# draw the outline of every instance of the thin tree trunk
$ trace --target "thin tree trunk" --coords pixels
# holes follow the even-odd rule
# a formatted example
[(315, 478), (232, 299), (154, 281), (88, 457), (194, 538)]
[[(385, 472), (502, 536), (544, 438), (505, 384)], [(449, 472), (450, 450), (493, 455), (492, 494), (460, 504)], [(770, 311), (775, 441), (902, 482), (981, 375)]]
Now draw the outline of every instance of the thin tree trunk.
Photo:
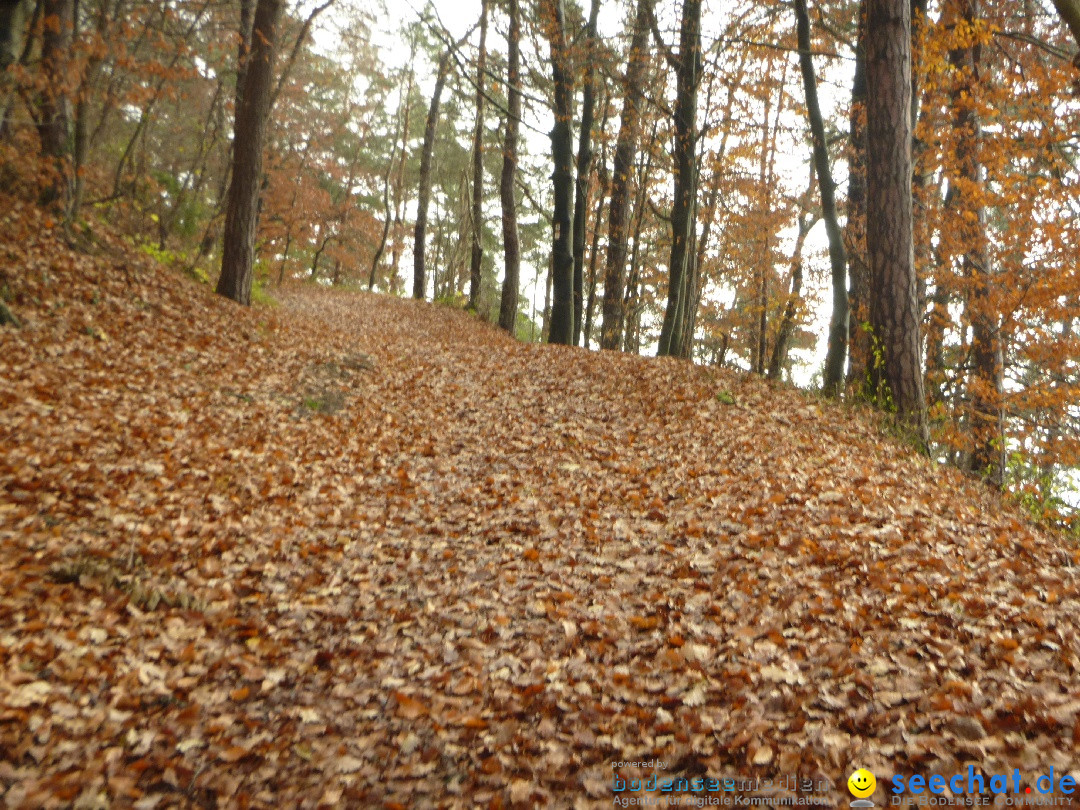
[[(380, 240), (372, 259), (368, 281), (368, 291), (372, 290), (375, 284), (378, 265), (385, 250), (391, 226), (392, 212), (390, 201), (390, 190), (393, 167), (398, 145), (397, 132), (392, 145), (390, 158), (387, 163), (387, 168), (383, 186), (383, 197), (384, 221)], [(400, 99), (397, 119), (400, 125), (401, 119), (401, 104), (403, 103)]]
[(551, 133), (553, 168), (553, 192), (554, 200), (552, 222), (553, 233), (551, 273), (552, 296), (551, 315), (547, 339), (549, 343), (568, 345), (573, 343), (574, 310), (573, 305), (573, 257), (571, 248), (573, 224), (573, 157), (571, 128), (573, 95), (573, 73), (565, 27), (563, 0), (544, 0), (546, 32), (550, 47), (550, 55), (555, 101), (555, 123)]
[(595, 95), (595, 71), (597, 23), (601, 0), (592, 0), (586, 34), (586, 60), (581, 121), (579, 136), (576, 171), (576, 193), (574, 211), (573, 240), (573, 257), (574, 261), (573, 282), (574, 316), (573, 344), (578, 345), (581, 338), (583, 317), (584, 253), (586, 237), (586, 224), (588, 213), (588, 194), (591, 177), (592, 149), (592, 129), (594, 121)]
[(849, 361), (847, 381), (858, 387), (865, 385), (871, 349), (869, 324), (870, 316), (870, 274), (866, 251), (866, 41), (866, 8), (865, 1), (860, 3), (854, 76), (850, 110), (849, 179), (845, 235), (849, 264), (849, 319), (854, 319), (854, 328), (849, 329)]
[(825, 128), (818, 98), (817, 85), (811, 53), (810, 23), (806, 0), (795, 0), (799, 57), (813, 145), (813, 154), (828, 241), (832, 279), (832, 310), (824, 375), (824, 390), (827, 395), (839, 396), (843, 387), (848, 336), (847, 259), (837, 215), (835, 199), (835, 188), (828, 153)]
[[(962, 266), (968, 289), (966, 310), (972, 326), (971, 358), (972, 368), (968, 389), (972, 443), (971, 470), (996, 485), (1001, 486), (1005, 458), (1000, 337), (998, 333), (996, 308), (992, 293), (992, 260), (987, 232), (987, 215), (982, 199), (983, 175), (980, 159), (981, 124), (976, 107), (980, 82), (981, 48), (976, 44), (950, 51), (949, 60), (958, 79), (951, 92), (952, 121), (959, 178), (950, 179), (946, 205), (958, 210), (954, 219), (955, 237), (964, 248)], [(945, 19), (947, 27), (963, 26), (968, 30), (978, 21), (978, 0), (951, 0), (946, 4)]]
[(918, 303), (913, 259), (911, 165), (911, 53), (909, 0), (867, 0), (867, 127), (868, 149), (867, 242), (872, 281), (871, 318), (874, 342), (880, 349), (884, 368), (873, 369), (879, 401), (896, 410), (901, 420), (909, 425), (924, 450), (929, 447), (920, 352)]
[(519, 287), (520, 261), (515, 191), (517, 164), (517, 146), (521, 104), (520, 73), (520, 16), (518, 0), (508, 0), (509, 19), (507, 77), (507, 114), (503, 153), (503, 163), (500, 184), (503, 232), (505, 274), (501, 296), (499, 326), (512, 335), (516, 335), (516, 328)]
[[(590, 250), (587, 292), (584, 308), (584, 322), (583, 331), (584, 347), (589, 348), (593, 328), (597, 282), (597, 268), (599, 252), (599, 240), (602, 224), (604, 204), (607, 195), (609, 184), (607, 168), (607, 142), (605, 138), (601, 146), (601, 153), (597, 169), (597, 197), (593, 221), (593, 231)], [(605, 131), (610, 107), (610, 95), (606, 95), (600, 131)]]
[(413, 298), (422, 300), (425, 296), (426, 281), (425, 272), (425, 251), (427, 219), (431, 188), (431, 166), (442, 91), (444, 86), (449, 68), (451, 50), (447, 49), (440, 59), (434, 88), (426, 121), (419, 176), (417, 213), (414, 231), (414, 261)]
[(802, 255), (807, 237), (818, 218), (809, 211), (817, 175), (816, 163), (811, 165), (809, 185), (800, 202), (800, 211), (798, 226), (798, 232), (791, 262), (791, 289), (784, 310), (768, 368), (768, 379), (779, 380), (785, 367), (792, 337), (794, 333), (796, 309), (801, 298), (801, 288), (803, 277)]
[(638, 141), (641, 111), (641, 89), (648, 58), (646, 46), (649, 34), (649, 0), (639, 0), (626, 72), (623, 83), (623, 110), (612, 169), (610, 205), (608, 221), (608, 242), (604, 283), (603, 314), (600, 345), (604, 349), (616, 349), (620, 348), (624, 319), (624, 281), (626, 269), (627, 236), (626, 230), (629, 201), (628, 189)]
[(254, 245), (263, 159), (263, 149), (270, 110), (270, 95), (277, 38), (277, 27), (283, 6), (283, 0), (258, 0), (253, 23), (252, 44), (239, 107), (236, 114), (232, 177), (228, 194), (221, 275), (216, 288), (217, 293), (245, 305), (249, 305), (253, 278)]
[(43, 19), (45, 23), (42, 35), (41, 71), (46, 80), (40, 96), (38, 129), (43, 154), (52, 159), (52, 170), (54, 174), (42, 196), (42, 203), (56, 203), (66, 214), (70, 203), (71, 179), (68, 163), (70, 126), (68, 76), (73, 24), (73, 0), (43, 0)]
[(488, 7), (487, 0), (481, 0), (480, 35), (476, 79), (475, 112), (476, 118), (474, 131), (472, 156), (473, 164), (471, 220), (472, 220), (472, 241), (470, 261), (470, 280), (468, 304), (471, 310), (476, 311), (480, 297), (482, 280), (481, 275), (483, 252), (482, 244), (483, 162), (484, 106), (484, 88), (486, 80), (486, 40), (488, 20)]
[(694, 258), (691, 243), (696, 221), (697, 181), (697, 94), (701, 70), (701, 33), (700, 28), (701, 0), (684, 0), (677, 71), (677, 98), (674, 113), (675, 136), (674, 151), (675, 174), (672, 216), (672, 242), (669, 266), (669, 285), (667, 306), (659, 340), (658, 355), (679, 354), (678, 337), (682, 332), (680, 318), (684, 312), (687, 281), (692, 272), (689, 262)]
[(629, 277), (624, 303), (626, 325), (622, 349), (626, 352), (638, 353), (636, 322), (640, 320), (640, 310), (638, 302), (640, 279), (641, 239), (649, 180), (652, 164), (658, 121), (654, 121), (653, 129), (638, 164), (638, 179), (632, 217), (632, 232), (633, 246), (631, 251)]

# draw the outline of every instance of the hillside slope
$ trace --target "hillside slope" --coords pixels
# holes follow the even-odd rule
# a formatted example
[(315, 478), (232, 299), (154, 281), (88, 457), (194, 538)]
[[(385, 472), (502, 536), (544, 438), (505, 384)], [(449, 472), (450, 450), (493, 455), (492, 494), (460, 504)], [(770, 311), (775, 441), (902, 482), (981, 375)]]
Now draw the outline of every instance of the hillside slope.
[(5, 234), (37, 234), (0, 243), (0, 265), (24, 328), (0, 330), (0, 785), (8, 807), (256, 807), (611, 806), (613, 777), (649, 776), (651, 769), (612, 764), (658, 759), (669, 776), (806, 777), (833, 784), (818, 795), (839, 802), (851, 769), (869, 767), (883, 788), (891, 774), (981, 772), (1073, 773), (1080, 732), (1080, 594), (1076, 548), (1031, 526), (976, 484), (911, 455), (859, 415), (758, 381), (673, 361), (518, 344), (458, 311), (383, 297), (308, 289), (286, 291), (280, 308), (243, 310), (107, 241), (91, 256), (63, 250), (36, 210), (11, 202)]

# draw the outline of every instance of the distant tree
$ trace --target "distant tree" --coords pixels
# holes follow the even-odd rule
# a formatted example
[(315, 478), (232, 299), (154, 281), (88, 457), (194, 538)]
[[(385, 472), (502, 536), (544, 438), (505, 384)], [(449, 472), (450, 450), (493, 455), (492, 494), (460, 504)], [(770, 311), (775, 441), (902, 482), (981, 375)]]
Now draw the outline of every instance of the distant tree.
[(551, 263), (552, 305), (548, 342), (567, 345), (573, 344), (574, 311), (573, 302), (573, 258), (572, 251), (573, 209), (574, 205), (572, 131), (574, 81), (569, 42), (567, 35), (563, 0), (542, 0), (543, 23), (549, 44), (554, 96), (555, 121), (551, 134), (553, 169), (552, 259)]
[(483, 178), (484, 88), (486, 80), (486, 42), (488, 22), (488, 7), (487, 0), (481, 0), (480, 34), (476, 73), (475, 116), (472, 159), (473, 163), (471, 225), (472, 240), (470, 262), (469, 306), (475, 311), (479, 303), (481, 291), (483, 252), (482, 242)]
[(608, 243), (604, 279), (603, 315), (600, 344), (603, 349), (619, 349), (625, 320), (624, 293), (626, 271), (627, 233), (630, 200), (629, 189), (641, 127), (642, 87), (649, 56), (648, 51), (650, 0), (639, 0), (635, 17), (626, 70), (622, 83), (623, 95), (623, 109), (613, 162), (610, 186), (610, 204), (608, 220)]
[(475, 29), (475, 25), (458, 41), (447, 46), (439, 59), (435, 83), (430, 102), (426, 122), (421, 157), (416, 221), (414, 231), (414, 258), (413, 297), (417, 299), (425, 298), (426, 278), (425, 256), (426, 244), (426, 230), (432, 183), (431, 170), (442, 94), (454, 53)]
[(847, 257), (839, 224), (835, 199), (835, 185), (830, 164), (824, 122), (818, 98), (817, 82), (812, 59), (810, 22), (806, 0), (795, 0), (799, 57), (812, 140), (813, 159), (818, 179), (824, 221), (827, 234), (832, 275), (832, 310), (828, 338), (828, 347), (824, 376), (824, 389), (827, 394), (838, 397), (844, 384), (845, 362), (848, 338), (848, 322)]
[(573, 290), (574, 312), (573, 345), (580, 343), (583, 320), (585, 234), (588, 215), (588, 195), (591, 177), (592, 157), (592, 134), (594, 119), (596, 86), (597, 32), (597, 23), (601, 0), (592, 0), (586, 30), (584, 78), (582, 94), (582, 110), (576, 164), (576, 184), (573, 227)]
[(501, 296), (499, 326), (513, 336), (516, 332), (518, 309), (518, 291), (520, 280), (520, 258), (516, 203), (516, 180), (518, 157), (518, 136), (521, 111), (520, 62), (520, 38), (521, 34), (519, 0), (508, 0), (509, 26), (507, 41), (507, 107), (500, 188), (502, 216), (505, 272)]

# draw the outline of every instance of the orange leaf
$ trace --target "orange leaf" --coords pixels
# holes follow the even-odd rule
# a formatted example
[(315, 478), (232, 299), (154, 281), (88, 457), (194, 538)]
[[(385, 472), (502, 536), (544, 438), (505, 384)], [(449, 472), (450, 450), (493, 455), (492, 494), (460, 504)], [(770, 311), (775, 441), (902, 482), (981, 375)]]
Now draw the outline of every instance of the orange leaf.
[(242, 759), (249, 754), (248, 750), (239, 746), (233, 746), (218, 754), (218, 758), (222, 761), (228, 763), (234, 763)]
[(394, 696), (398, 704), (397, 714), (406, 719), (414, 719), (429, 713), (429, 709), (424, 703), (401, 692), (394, 692)]
[(245, 700), (249, 697), (250, 693), (249, 687), (245, 686), (240, 688), (232, 690), (229, 694), (231, 699), (236, 702), (241, 702)]

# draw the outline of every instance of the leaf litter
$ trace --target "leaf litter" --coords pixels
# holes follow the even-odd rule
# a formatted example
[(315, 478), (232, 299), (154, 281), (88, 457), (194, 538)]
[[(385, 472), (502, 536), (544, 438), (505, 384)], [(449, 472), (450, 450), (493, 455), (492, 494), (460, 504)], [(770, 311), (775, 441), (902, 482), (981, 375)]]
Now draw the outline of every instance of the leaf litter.
[(282, 290), (280, 309), (242, 309), (141, 258), (104, 232), (93, 255), (65, 250), (35, 209), (11, 201), (5, 232), (34, 235), (6, 242), (5, 280), (24, 328), (0, 330), (0, 783), (8, 807), (611, 806), (612, 762), (662, 760), (671, 775), (828, 778), (838, 801), (850, 770), (868, 767), (882, 783), (894, 773), (951, 773), (971, 763), (984, 772), (1072, 773), (1080, 734), (1077, 547), (1032, 525), (977, 484), (917, 457), (884, 436), (870, 416), (736, 374), (678, 362), (521, 344), (459, 312), (405, 300), (312, 288)]

